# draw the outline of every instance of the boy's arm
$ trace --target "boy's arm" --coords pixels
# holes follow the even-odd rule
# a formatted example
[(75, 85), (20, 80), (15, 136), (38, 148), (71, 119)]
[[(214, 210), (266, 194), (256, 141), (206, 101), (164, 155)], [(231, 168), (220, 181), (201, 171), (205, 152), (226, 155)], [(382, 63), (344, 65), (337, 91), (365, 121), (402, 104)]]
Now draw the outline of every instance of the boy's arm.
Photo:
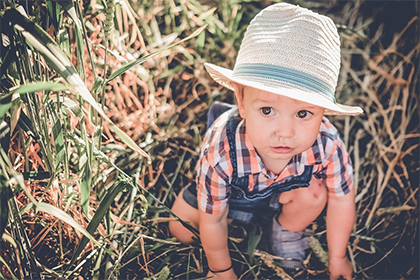
[[(231, 267), (231, 261), (228, 246), (228, 232), (227, 228), (228, 224), (227, 218), (228, 210), (227, 206), (220, 214), (209, 214), (199, 209), (199, 223), (200, 237), (208, 262), (209, 268), (214, 271), (220, 271)], [(225, 272), (214, 274), (210, 272), (208, 276), (214, 275), (216, 279), (238, 279), (232, 268)]]
[(346, 255), (346, 250), (349, 239), (355, 220), (355, 205), (354, 192), (353, 189), (344, 196), (338, 197), (330, 191), (328, 195), (327, 214), (327, 239), (329, 255), (329, 263), (330, 279), (334, 280), (342, 276), (347, 280), (351, 280), (352, 276), (353, 268)]

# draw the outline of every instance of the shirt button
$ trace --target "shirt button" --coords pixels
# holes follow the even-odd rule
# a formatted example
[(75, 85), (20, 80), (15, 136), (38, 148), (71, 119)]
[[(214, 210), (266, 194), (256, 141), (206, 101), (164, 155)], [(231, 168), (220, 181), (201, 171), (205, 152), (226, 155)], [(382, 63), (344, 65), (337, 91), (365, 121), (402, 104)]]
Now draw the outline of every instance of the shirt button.
[(206, 143), (203, 150), (203, 154), (207, 154), (208, 152), (209, 147), (209, 143)]

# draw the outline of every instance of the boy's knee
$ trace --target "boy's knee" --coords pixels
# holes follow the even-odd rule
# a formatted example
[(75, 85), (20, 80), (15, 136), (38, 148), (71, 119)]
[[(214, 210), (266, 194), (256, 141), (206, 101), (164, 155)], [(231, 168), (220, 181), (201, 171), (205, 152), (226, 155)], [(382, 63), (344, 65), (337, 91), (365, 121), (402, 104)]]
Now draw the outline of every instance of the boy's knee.
[(195, 235), (186, 228), (178, 221), (170, 221), (169, 224), (169, 231), (171, 235), (179, 240), (180, 242), (185, 243), (192, 243), (193, 241), (192, 236)]
[(327, 190), (325, 184), (322, 179), (319, 179), (313, 178), (310, 183), (310, 185), (308, 188), (308, 192), (306, 195), (307, 200), (309, 204), (320, 205), (322, 204), (325, 205), (327, 201)]
[[(197, 229), (198, 227), (198, 210), (193, 207), (186, 202), (183, 198), (182, 194), (184, 190), (182, 190), (177, 197), (172, 207), (172, 212), (185, 222), (190, 223), (190, 225)], [(184, 243), (190, 243), (194, 240), (191, 238), (195, 235), (180, 222), (174, 219), (174, 220), (169, 221), (169, 226), (168, 224), (170, 234), (175, 237), (180, 241)]]
[(281, 194), (279, 200), (280, 204), (287, 204), (294, 201), (300, 204), (310, 206), (316, 206), (325, 205), (327, 201), (327, 190), (325, 185), (322, 179), (317, 179), (313, 177), (311, 181), (310, 180), (310, 185), (306, 188), (301, 188), (288, 192)]

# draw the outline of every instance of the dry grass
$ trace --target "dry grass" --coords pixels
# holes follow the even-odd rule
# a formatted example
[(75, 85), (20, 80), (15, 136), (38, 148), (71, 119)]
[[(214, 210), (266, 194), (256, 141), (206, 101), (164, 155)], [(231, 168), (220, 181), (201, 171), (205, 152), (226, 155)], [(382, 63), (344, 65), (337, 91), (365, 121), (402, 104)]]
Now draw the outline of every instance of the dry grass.
[[(166, 224), (169, 213), (162, 205), (170, 206), (179, 190), (194, 178), (194, 168), (205, 126), (207, 109), (214, 100), (234, 102), (232, 93), (212, 82), (202, 66), (206, 60), (232, 69), (239, 40), (246, 24), (260, 8), (272, 2), (232, 4), (220, 3), (214, 15), (202, 16), (213, 4), (202, 5), (194, 1), (156, 1), (146, 4), (133, 1), (131, 11), (117, 5), (115, 31), (109, 33), (109, 47), (119, 55), (106, 54), (99, 44), (106, 44), (102, 29), (106, 16), (94, 10), (89, 18), (91, 25), (88, 33), (92, 43), (93, 63), (102, 66), (92, 72), (90, 56), (85, 57), (87, 87), (92, 89), (96, 75), (101, 77), (137, 57), (161, 48), (177, 37), (184, 37), (205, 23), (209, 25), (204, 34), (131, 69), (109, 83), (102, 91), (106, 114), (152, 157), (148, 160), (127, 149), (126, 145), (104, 122), (101, 149), (113, 164), (102, 162), (94, 167), (90, 206), (92, 216), (106, 192), (117, 181), (127, 175), (145, 189), (128, 188), (113, 199), (108, 215), (94, 233), (113, 253), (102, 259), (104, 250), (90, 242), (81, 254), (81, 258), (70, 268), (73, 277), (94, 278), (99, 276), (111, 279), (195, 279), (202, 277), (207, 268), (204, 254), (199, 244), (183, 245), (170, 238)], [(370, 1), (328, 2), (306, 1), (300, 5), (329, 14), (340, 26), (343, 59), (337, 93), (338, 101), (360, 105), (366, 113), (359, 117), (335, 117), (331, 119), (341, 132), (354, 164), (357, 193), (357, 219), (348, 249), (357, 279), (414, 279), (419, 276), (418, 267), (419, 116), (418, 101), (419, 68), (418, 17), (399, 17), (397, 22), (391, 22), (386, 16), (392, 12), (407, 15), (417, 4), (409, 1), (381, 5)], [(83, 237), (79, 232), (48, 214), (27, 209), (22, 215), (31, 246), (43, 275), (48, 278), (58, 278)], [(260, 236), (255, 228), (249, 229), (245, 239), (231, 239), (230, 245), (235, 267), (242, 279), (290, 279), (273, 257), (263, 251), (265, 232)], [(47, 185), (48, 180), (25, 181), (27, 187), (35, 198), (64, 209), (80, 224), (87, 228), (88, 221), (80, 209), (79, 171), (75, 166), (68, 178)], [(46, 170), (37, 142), (19, 129), (12, 133), (10, 155), (16, 171)], [(311, 253), (305, 263), (307, 267), (295, 276), (299, 279), (322, 279), (327, 278), (325, 260), (321, 261), (326, 249), (325, 221), (321, 216), (314, 224), (317, 254)], [(5, 241), (1, 256), (9, 262), (15, 275), (24, 275), (24, 265), (19, 261), (21, 252)], [(93, 138), (96, 123), (85, 120), (87, 133)], [(30, 202), (23, 192), (16, 197), (21, 208)], [(67, 193), (60, 186), (73, 185), (73, 192)], [(261, 239), (259, 251), (248, 251)], [(2, 273), (7, 279), (12, 276), (3, 265)], [(70, 114), (75, 128), (79, 126), (76, 117)], [(231, 14), (243, 16), (236, 23)], [(236, 33), (235, 25), (244, 26)], [(69, 160), (78, 165), (78, 158)]]

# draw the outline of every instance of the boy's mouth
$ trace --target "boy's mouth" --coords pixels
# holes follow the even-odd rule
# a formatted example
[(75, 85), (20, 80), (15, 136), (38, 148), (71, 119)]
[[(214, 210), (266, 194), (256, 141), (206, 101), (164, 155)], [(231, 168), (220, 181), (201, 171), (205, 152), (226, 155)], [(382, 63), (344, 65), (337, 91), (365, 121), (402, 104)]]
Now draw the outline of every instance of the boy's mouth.
[(270, 147), (273, 152), (279, 154), (288, 154), (292, 152), (293, 150), (293, 148), (292, 147), (284, 146), (278, 146), (274, 147)]

